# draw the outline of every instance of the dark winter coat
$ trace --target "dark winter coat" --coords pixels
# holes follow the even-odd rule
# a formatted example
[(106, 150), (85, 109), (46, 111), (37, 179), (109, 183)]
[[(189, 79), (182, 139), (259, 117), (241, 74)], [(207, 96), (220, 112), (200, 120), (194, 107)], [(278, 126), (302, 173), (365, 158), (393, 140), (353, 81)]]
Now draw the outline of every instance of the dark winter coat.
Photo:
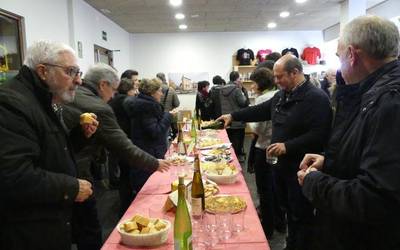
[(112, 108), (100, 98), (97, 91), (92, 83), (83, 82), (85, 83), (77, 89), (74, 102), (69, 104), (64, 107), (64, 116), (66, 123), (69, 128), (74, 128), (79, 126), (79, 115), (85, 112), (90, 112), (96, 114), (99, 124), (97, 131), (92, 137), (90, 143), (84, 146), (77, 156), (79, 176), (88, 179), (92, 179), (92, 173), (90, 169), (90, 164), (93, 160), (93, 156), (102, 148), (105, 148), (109, 151), (132, 167), (140, 168), (149, 172), (154, 172), (158, 167), (158, 160), (134, 145), (118, 124)]
[(209, 96), (202, 95), (204, 94), (200, 92), (197, 92), (196, 99), (195, 108), (197, 113), (199, 113), (200, 110), (201, 118), (204, 121), (209, 121), (211, 118), (211, 112), (212, 114), (211, 108), (212, 102)]
[(123, 106), (123, 103), (127, 97), (127, 95), (125, 94), (121, 94), (117, 93), (109, 102), (109, 104), (112, 108), (117, 119), (117, 121), (121, 128), (128, 136), (129, 138), (130, 128), (130, 121), (128, 116)]
[[(221, 87), (219, 90), (219, 98), (221, 114), (228, 114), (246, 107), (249, 105), (249, 100), (247, 92), (244, 88), (242, 89), (236, 86), (236, 83), (231, 82), (226, 85)], [(239, 120), (235, 120), (237, 121), (233, 121), (230, 127), (232, 129), (241, 129), (245, 128), (246, 124)]]
[(400, 148), (400, 64), (397, 60), (383, 66), (358, 85), (338, 86), (338, 103), (334, 127), (325, 158), (323, 172), (311, 172), (304, 180), (303, 192), (318, 210), (318, 229), (319, 249), (331, 250), (357, 250), (400, 249)]
[(37, 74), (24, 65), (17, 76), (0, 87), (0, 136), (1, 140), (0, 159), (0, 249), (11, 249), (15, 250), (36, 249), (40, 250), (49, 249), (69, 250), (71, 243), (71, 223), (72, 207), (79, 188), (78, 182), (76, 178), (76, 168), (67, 134), (51, 106), (52, 97), (46, 85), (39, 79)]
[(278, 157), (278, 167), (283, 167), (282, 171), (286, 171), (291, 175), (297, 173), (299, 165), (301, 161), (306, 153), (312, 153), (322, 152), (324, 146), (328, 139), (331, 122), (331, 112), (329, 100), (327, 96), (322, 90), (317, 88), (307, 81), (288, 96), (285, 91), (281, 90), (275, 94), (273, 98), (263, 103), (243, 109), (232, 114), (233, 119), (239, 121), (254, 122), (272, 120), (272, 134), (271, 143), (281, 142), (285, 144), (286, 150), (286, 154)]
[(173, 117), (167, 112), (162, 111), (162, 106), (153, 97), (140, 93), (136, 98), (128, 97), (124, 105), (126, 110), (131, 120), (131, 138), (134, 144), (153, 156), (160, 159), (164, 158), (165, 154), (167, 151), (168, 145), (167, 138)]

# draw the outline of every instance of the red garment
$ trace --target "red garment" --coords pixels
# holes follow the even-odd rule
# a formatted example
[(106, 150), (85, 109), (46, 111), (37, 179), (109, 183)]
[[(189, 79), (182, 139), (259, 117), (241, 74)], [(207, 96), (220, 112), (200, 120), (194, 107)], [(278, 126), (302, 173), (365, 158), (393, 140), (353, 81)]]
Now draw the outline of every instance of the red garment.
[(315, 47), (306, 47), (304, 50), (302, 55), (301, 58), (306, 61), (310, 64), (312, 65), (317, 64), (317, 58), (321, 58), (321, 56), (320, 49)]
[(259, 50), (257, 53), (257, 56), (256, 56), (258, 60), (259, 63), (263, 62), (264, 60), (265, 62), (265, 57), (273, 52), (271, 51), (273, 50), (267, 49), (261, 49), (263, 50)]

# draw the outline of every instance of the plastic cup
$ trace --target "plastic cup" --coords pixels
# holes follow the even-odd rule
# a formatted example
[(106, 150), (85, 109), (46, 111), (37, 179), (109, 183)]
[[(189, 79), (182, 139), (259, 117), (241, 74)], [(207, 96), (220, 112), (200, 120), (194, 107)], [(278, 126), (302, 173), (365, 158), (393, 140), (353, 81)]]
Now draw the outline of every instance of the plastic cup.
[(240, 211), (240, 212), (232, 214), (232, 231), (238, 233), (244, 231), (245, 227), (244, 222), (245, 211)]

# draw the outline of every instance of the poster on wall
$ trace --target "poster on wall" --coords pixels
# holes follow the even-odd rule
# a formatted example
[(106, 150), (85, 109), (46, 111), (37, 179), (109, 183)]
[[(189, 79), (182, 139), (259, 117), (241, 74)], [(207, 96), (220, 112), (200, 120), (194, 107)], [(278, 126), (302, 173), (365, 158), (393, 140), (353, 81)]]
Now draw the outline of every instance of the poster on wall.
[(192, 94), (196, 93), (197, 89), (197, 82), (207, 80), (208, 82), (209, 76), (208, 72), (179, 72), (177, 73), (168, 73), (168, 78), (169, 86), (170, 86), (174, 88), (178, 94)]

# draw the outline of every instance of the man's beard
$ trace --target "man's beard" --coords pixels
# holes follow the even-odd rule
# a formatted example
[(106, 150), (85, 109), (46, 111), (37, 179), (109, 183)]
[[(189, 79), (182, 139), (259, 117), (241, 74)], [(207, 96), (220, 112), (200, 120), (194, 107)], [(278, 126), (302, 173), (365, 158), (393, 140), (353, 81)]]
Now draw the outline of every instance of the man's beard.
[(48, 81), (49, 90), (53, 95), (53, 99), (57, 100), (57, 102), (65, 103), (69, 103), (74, 101), (75, 93), (77, 86), (75, 85), (71, 88), (67, 89), (63, 88), (61, 88), (50, 79)]

